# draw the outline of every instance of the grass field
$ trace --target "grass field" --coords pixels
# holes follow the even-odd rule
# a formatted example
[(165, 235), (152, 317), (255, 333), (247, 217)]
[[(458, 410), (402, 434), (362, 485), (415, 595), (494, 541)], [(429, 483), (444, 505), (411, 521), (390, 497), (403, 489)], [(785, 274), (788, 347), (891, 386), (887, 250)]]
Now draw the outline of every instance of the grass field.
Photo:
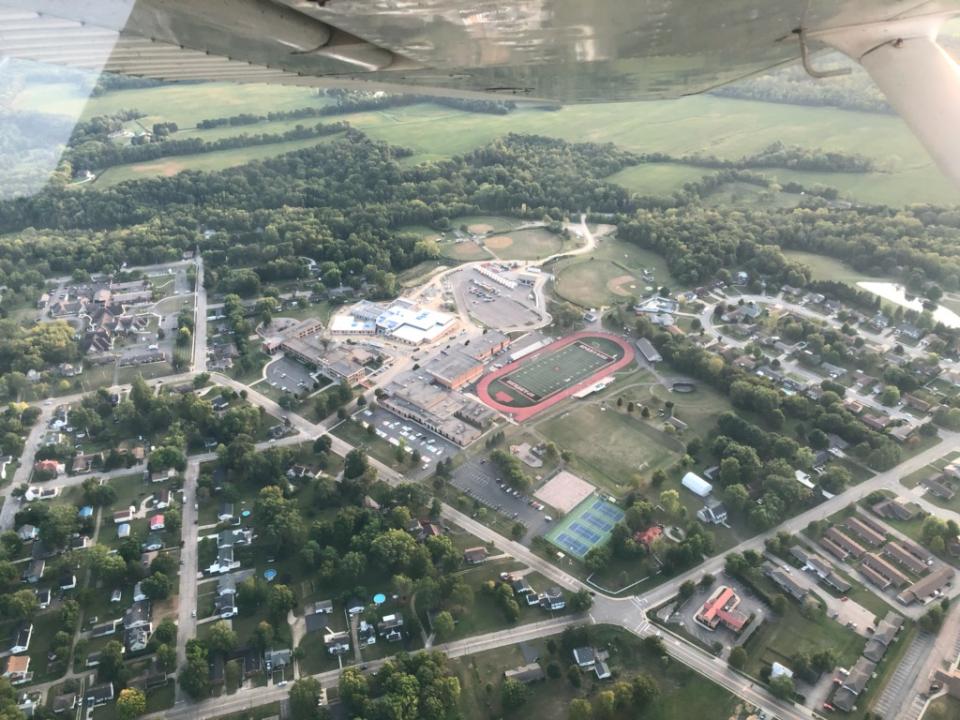
[[(586, 308), (594, 308), (625, 300), (631, 296), (641, 297), (647, 294), (646, 288), (664, 286), (675, 287), (675, 281), (669, 272), (663, 257), (630, 243), (613, 238), (603, 238), (595, 251), (588, 256), (581, 256), (559, 263), (556, 272), (555, 292), (562, 298)], [(642, 270), (649, 270), (655, 279), (651, 282), (642, 279)]]
[(557, 253), (563, 250), (567, 244), (560, 235), (555, 234), (543, 228), (531, 228), (509, 232), (503, 235), (495, 235), (486, 239), (485, 244), (486, 248), (499, 258), (506, 260), (537, 260)]
[(572, 470), (619, 495), (629, 490), (632, 476), (639, 471), (646, 475), (656, 469), (666, 467), (682, 455), (683, 443), (647, 425), (643, 421), (612, 410), (604, 410), (596, 405), (582, 405), (540, 423), (536, 427), (547, 438), (573, 454)]
[(339, 137), (339, 134), (320, 137), (203, 153), (165, 157), (154, 161), (137, 164), (120, 165), (109, 168), (100, 175), (95, 182), (82, 187), (105, 188), (125, 181), (159, 176), (170, 176), (186, 170), (203, 171), (215, 171), (277, 156), (281, 154), (315, 146)]
[[(676, 155), (702, 153), (733, 159), (752, 153), (777, 140), (810, 148), (861, 153), (876, 161), (879, 171), (860, 175), (771, 170), (777, 179), (832, 185), (860, 200), (898, 205), (917, 202), (953, 203), (957, 194), (898, 117), (887, 115), (737, 100), (703, 95), (678, 100), (570, 106), (553, 113), (524, 108), (505, 116), (466, 113), (430, 104), (338, 116), (375, 138), (413, 149), (416, 154), (406, 162), (441, 159), (468, 152), (510, 132), (534, 133), (575, 141), (612, 142), (637, 152), (661, 151)], [(261, 85), (201, 84), (113, 92), (88, 100), (74, 87), (63, 83), (34, 86), (15, 97), (14, 108), (92, 116), (135, 107), (149, 114), (146, 121), (173, 120), (186, 129), (201, 119), (250, 112), (291, 109), (323, 103), (314, 90)], [(659, 180), (675, 186), (693, 177), (683, 169), (667, 168), (657, 172), (663, 177), (644, 179), (641, 171), (617, 179), (641, 191), (658, 188)], [(241, 127), (192, 132), (188, 134), (213, 139), (251, 130)], [(292, 125), (288, 122), (255, 125), (256, 132), (278, 132)]]
[(865, 639), (831, 619), (824, 616), (811, 620), (804, 617), (796, 604), (791, 602), (783, 616), (768, 613), (767, 619), (743, 644), (748, 653), (747, 672), (755, 676), (759, 675), (761, 668), (777, 661), (789, 666), (791, 657), (797, 653), (815, 653), (828, 647), (836, 651), (840, 667), (851, 667), (864, 649)]
[[(608, 626), (590, 628), (590, 642), (596, 647), (608, 650), (610, 654), (609, 664), (615, 680), (629, 681), (641, 671), (653, 678), (660, 690), (658, 698), (641, 712), (644, 720), (686, 720), (690, 718), (736, 718), (737, 701), (726, 691), (680, 663), (663, 663), (643, 651), (639, 640), (620, 628)], [(519, 644), (451, 660), (450, 666), (461, 682), (460, 716), (467, 720), (483, 720), (505, 717), (567, 718), (570, 700), (579, 697), (591, 698), (598, 692), (609, 689), (609, 682), (596, 681), (593, 675), (584, 673), (582, 686), (577, 690), (564, 678), (531, 684), (529, 698), (520, 711), (506, 712), (500, 707), (500, 688), (505, 670), (526, 664)], [(564, 670), (570, 663), (570, 656), (560, 648), (554, 656), (546, 649), (546, 639), (530, 643), (539, 655), (542, 667), (555, 660)]]
[(932, 700), (923, 716), (922, 720), (960, 720), (960, 700), (947, 695)]
[(862, 281), (881, 280), (886, 279), (860, 273), (841, 261), (833, 258), (808, 252), (785, 250), (783, 253), (788, 259), (798, 261), (809, 267), (812, 273), (812, 280), (830, 280), (843, 282), (853, 286)]
[(467, 262), (491, 259), (491, 255), (481, 246), (474, 242), (469, 240), (458, 242), (449, 241), (441, 243), (440, 250), (442, 256), (459, 262)]
[(709, 172), (703, 168), (694, 167), (675, 163), (649, 163), (626, 168), (605, 178), (610, 182), (620, 185), (637, 194), (654, 196), (669, 195), (681, 189), (685, 183), (697, 181)]

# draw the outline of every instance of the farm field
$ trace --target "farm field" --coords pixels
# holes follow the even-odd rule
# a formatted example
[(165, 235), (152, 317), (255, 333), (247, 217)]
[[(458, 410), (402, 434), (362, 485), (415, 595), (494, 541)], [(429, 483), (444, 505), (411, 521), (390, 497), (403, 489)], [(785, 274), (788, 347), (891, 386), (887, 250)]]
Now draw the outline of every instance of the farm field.
[(190, 155), (178, 155), (138, 164), (119, 165), (106, 169), (94, 182), (83, 187), (105, 188), (125, 181), (159, 176), (170, 176), (186, 170), (199, 171), (215, 171), (277, 156), (281, 154), (315, 146), (339, 137), (339, 135), (328, 136), (231, 149)]
[(784, 250), (782, 254), (789, 259), (798, 261), (808, 266), (811, 270), (813, 280), (829, 280), (840, 281), (852, 285), (862, 281), (881, 280), (885, 279), (860, 273), (841, 261), (827, 256), (802, 251)]
[(656, 196), (669, 195), (681, 189), (685, 183), (697, 181), (709, 172), (705, 169), (676, 163), (648, 163), (626, 168), (607, 177), (607, 181), (620, 185), (633, 193)]
[[(641, 152), (657, 150), (676, 155), (708, 152), (722, 158), (737, 158), (756, 151), (777, 140), (806, 147), (866, 154), (878, 164), (879, 172), (854, 175), (781, 170), (770, 171), (778, 180), (831, 185), (861, 201), (900, 204), (919, 202), (954, 202), (955, 192), (897, 116), (739, 100), (701, 95), (678, 100), (572, 106), (553, 112), (522, 108), (506, 116), (468, 113), (426, 103), (380, 111), (331, 116), (330, 121), (344, 119), (375, 138), (413, 149), (416, 155), (407, 162), (429, 161), (463, 154), (509, 132), (534, 133), (575, 141), (613, 142), (625, 148)], [(173, 120), (187, 130), (201, 119), (242, 113), (292, 109), (323, 103), (314, 90), (273, 86), (246, 86), (217, 83), (118, 91), (86, 100), (85, 94), (69, 84), (57, 83), (29, 88), (14, 98), (15, 108), (74, 113), (89, 117), (134, 107), (149, 114), (145, 121)], [(644, 181), (640, 170), (616, 179), (632, 189), (645, 192), (645, 182), (665, 181), (680, 184), (694, 177), (684, 169), (660, 169), (661, 178)], [(244, 132), (243, 126), (191, 132), (187, 134), (214, 139)], [(248, 126), (246, 131), (275, 132), (292, 127), (289, 121)], [(867, 147), (862, 137), (874, 139)]]

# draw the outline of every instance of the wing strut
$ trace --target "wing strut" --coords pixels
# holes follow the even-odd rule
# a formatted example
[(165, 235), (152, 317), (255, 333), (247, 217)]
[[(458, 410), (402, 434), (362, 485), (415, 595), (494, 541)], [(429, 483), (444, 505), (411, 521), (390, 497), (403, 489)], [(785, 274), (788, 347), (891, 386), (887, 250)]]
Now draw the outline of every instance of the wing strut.
[(823, 31), (810, 35), (843, 52), (863, 66), (893, 107), (904, 120), (935, 160), (943, 172), (960, 186), (960, 67), (935, 40), (945, 17), (937, 15), (930, 16)]

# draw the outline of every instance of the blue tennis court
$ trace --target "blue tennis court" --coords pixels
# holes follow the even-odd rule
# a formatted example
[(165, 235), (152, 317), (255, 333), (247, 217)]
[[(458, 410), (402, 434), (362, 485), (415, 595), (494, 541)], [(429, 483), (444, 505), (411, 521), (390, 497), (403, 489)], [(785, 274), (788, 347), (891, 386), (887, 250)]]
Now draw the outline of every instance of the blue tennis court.
[(563, 551), (581, 560), (592, 548), (606, 543), (614, 527), (624, 516), (623, 511), (616, 505), (594, 495), (587, 498), (565, 516), (545, 537), (550, 542)]

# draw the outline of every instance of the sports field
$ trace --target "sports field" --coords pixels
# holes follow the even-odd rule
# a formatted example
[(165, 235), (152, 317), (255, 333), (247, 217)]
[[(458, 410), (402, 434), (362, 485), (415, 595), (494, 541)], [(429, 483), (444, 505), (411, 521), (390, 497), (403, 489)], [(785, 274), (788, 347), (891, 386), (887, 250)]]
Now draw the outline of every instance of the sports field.
[(602, 545), (607, 542), (614, 527), (624, 516), (623, 511), (615, 505), (597, 496), (590, 496), (561, 520), (545, 537), (550, 542), (563, 551), (580, 560), (594, 547)]
[(630, 363), (634, 357), (631, 346), (615, 336), (597, 332), (582, 332), (559, 340), (529, 356), (522, 358), (483, 378), (478, 385), (478, 394), (485, 403), (498, 410), (512, 414), (516, 420), (524, 420), (560, 400)]

